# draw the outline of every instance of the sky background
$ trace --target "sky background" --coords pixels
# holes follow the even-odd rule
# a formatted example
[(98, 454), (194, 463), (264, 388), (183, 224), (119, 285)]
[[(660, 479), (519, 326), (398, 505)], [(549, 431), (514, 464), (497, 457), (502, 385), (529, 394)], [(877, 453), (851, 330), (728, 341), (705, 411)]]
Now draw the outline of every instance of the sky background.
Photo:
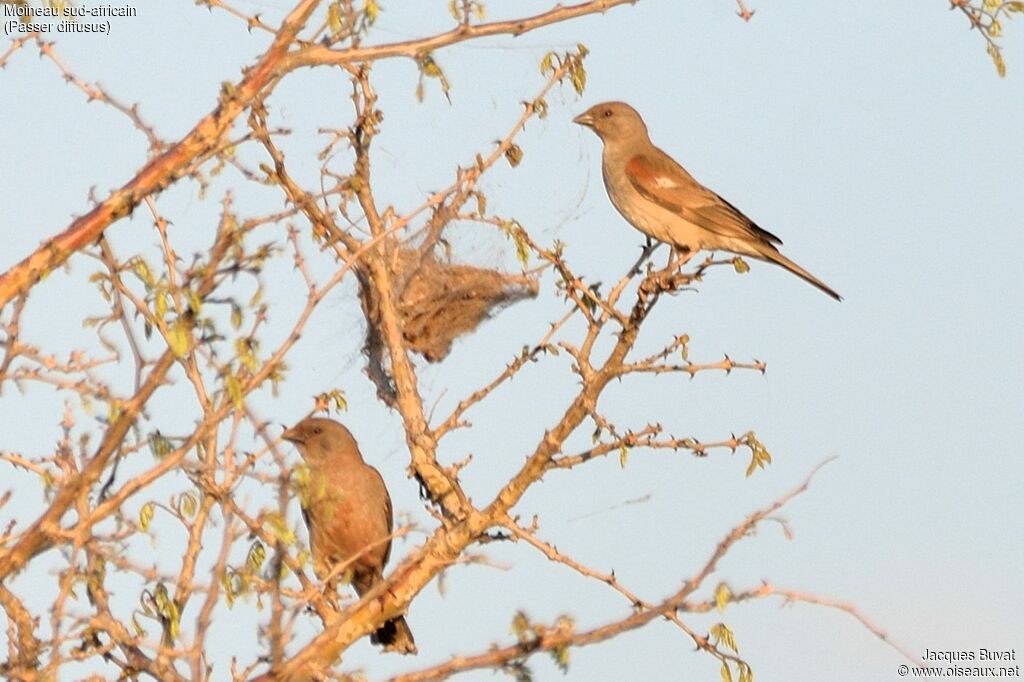
[[(1024, 165), (1024, 23), (1006, 26), (1007, 78), (999, 80), (977, 33), (944, 2), (825, 5), (753, 0), (754, 20), (741, 22), (731, 2), (644, 1), (519, 37), (482, 40), (434, 54), (451, 84), (451, 104), (429, 80), (424, 103), (416, 102), (417, 69), (408, 59), (378, 63), (373, 77), (385, 118), (374, 155), (378, 202), (410, 211), (505, 134), (544, 83), (536, 68), (545, 53), (587, 45), (588, 87), (581, 98), (567, 85), (549, 96), (550, 115), (527, 124), (520, 167), (499, 164), (483, 181), (491, 209), (518, 220), (541, 243), (563, 240), (570, 264), (591, 281), (615, 282), (634, 259), (643, 240), (613, 209), (600, 182), (600, 141), (570, 119), (598, 101), (624, 99), (644, 114), (653, 140), (705, 183), (786, 242), (782, 251), (846, 297), (838, 304), (779, 267), (753, 261), (747, 275), (718, 267), (697, 289), (662, 301), (644, 329), (636, 356), (688, 332), (692, 361), (764, 359), (769, 372), (629, 379), (608, 389), (600, 407), (623, 428), (659, 421), (673, 434), (711, 441), (754, 430), (775, 458), (769, 469), (744, 479), (748, 455), (715, 450), (706, 460), (681, 453), (634, 451), (623, 470), (615, 457), (546, 476), (515, 509), (525, 521), (539, 514), (539, 537), (656, 602), (704, 564), (721, 537), (748, 514), (794, 487), (824, 458), (838, 456), (783, 513), (796, 535), (790, 541), (771, 523), (733, 549), (700, 596), (725, 579), (737, 591), (761, 581), (851, 603), (908, 651), (1024, 648), (1024, 598), (1016, 587), (1024, 557), (1024, 502), (1019, 428), (1024, 421), (1024, 287), (1020, 286)], [(0, 73), (0, 182), (1, 270), (6, 270), (88, 208), (91, 187), (99, 197), (126, 181), (146, 159), (146, 141), (121, 115), (66, 84), (54, 65), (26, 47)], [(180, 1), (137, 3), (139, 17), (113, 20), (112, 36), (55, 36), (57, 51), (75, 74), (132, 103), (165, 139), (178, 139), (215, 106), (221, 82), (235, 79), (269, 41), (234, 18)], [(365, 639), (347, 651), (344, 667), (376, 679), (511, 640), (508, 627), (517, 608), (544, 622), (569, 613), (583, 630), (620, 618), (629, 610), (622, 596), (517, 544), (479, 547), (493, 566), (456, 566), (415, 600), (408, 617), (421, 653), (415, 660), (381, 655)], [(252, 403), (268, 419), (288, 425), (307, 413), (314, 393), (341, 387), (350, 402), (344, 420), (387, 481), (398, 515), (434, 527), (404, 469), (409, 459), (398, 417), (378, 402), (363, 372), (361, 317), (351, 281), (331, 294), (291, 357), (281, 396), (258, 393)], [(724, 619), (759, 680), (896, 680), (901, 656), (837, 610), (767, 600), (685, 620), (701, 633)], [(475, 455), (462, 478), (475, 502), (486, 502), (561, 414), (576, 385), (563, 356), (527, 368), (441, 447), (446, 462)], [(492, 377), (566, 311), (547, 276), (538, 299), (509, 308), (456, 346), (447, 361), (420, 370), (424, 403), (440, 416)], [(567, 676), (542, 655), (531, 662), (537, 680), (716, 680), (719, 665), (668, 622), (656, 622), (604, 644), (573, 651)], [(271, 123), (295, 130), (282, 144), (307, 188), (317, 183), (318, 126), (348, 126), (350, 86), (337, 69), (292, 73), (270, 97)], [(86, 279), (97, 263), (81, 254), (35, 289), (23, 320), (24, 340), (58, 353), (95, 343), (80, 318), (104, 312), (105, 304)], [(51, 451), (66, 396), (34, 386), (0, 395), (0, 449), (38, 457)], [(202, 199), (193, 184), (181, 182), (157, 200), (182, 255), (208, 247), (224, 189), (244, 185), (228, 170)], [(444, 30), (452, 24), (444, 0), (389, 1), (367, 42), (392, 42)], [(286, 257), (266, 270), (273, 312), (265, 349), (284, 338), (305, 289)], [(210, 653), (222, 680), (230, 657), (254, 652), (251, 603), (219, 612)], [(459, 226), (450, 235), (459, 259), (517, 270), (513, 249), (503, 238), (481, 227)], [(0, 521), (34, 519), (43, 504), (37, 478), (0, 463), (0, 488), (17, 490)], [(180, 384), (155, 401), (147, 424), (182, 433), (198, 416)], [(118, 254), (154, 253), (155, 235), (146, 210), (106, 231)], [(52, 600), (54, 580), (45, 558), (13, 583), (39, 610)], [(281, 208), (280, 194), (245, 187), (235, 195), (235, 210), (248, 217)], [(530, 15), (548, 3), (490, 1), (488, 20)], [(171, 571), (179, 565), (169, 541), (138, 545)], [(237, 2), (276, 24), (289, 2)], [(116, 598), (129, 609), (139, 591), (127, 577)], [(123, 367), (105, 376), (128, 392), (132, 373)], [(84, 412), (76, 433), (100, 432)], [(183, 491), (183, 477), (151, 493)], [(298, 627), (304, 638), (318, 630), (310, 618)], [(263, 159), (257, 150), (241, 150), (253, 167)], [(560, 338), (580, 339), (580, 327), (569, 326)], [(255, 509), (262, 491), (241, 492)], [(402, 557), (413, 544), (399, 541), (392, 555)], [(459, 679), (493, 680), (486, 670)], [(589, 431), (569, 443), (585, 449)]]

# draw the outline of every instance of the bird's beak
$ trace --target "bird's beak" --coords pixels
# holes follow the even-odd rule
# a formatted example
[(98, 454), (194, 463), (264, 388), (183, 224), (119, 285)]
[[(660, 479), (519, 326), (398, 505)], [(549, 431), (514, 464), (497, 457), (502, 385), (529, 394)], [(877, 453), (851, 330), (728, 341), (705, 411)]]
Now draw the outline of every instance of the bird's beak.
[(574, 123), (584, 126), (592, 127), (594, 123), (594, 119), (590, 112), (586, 112), (577, 116), (573, 120)]
[(305, 441), (294, 427), (289, 429), (288, 429), (283, 433), (281, 437), (282, 439), (293, 443), (300, 444)]

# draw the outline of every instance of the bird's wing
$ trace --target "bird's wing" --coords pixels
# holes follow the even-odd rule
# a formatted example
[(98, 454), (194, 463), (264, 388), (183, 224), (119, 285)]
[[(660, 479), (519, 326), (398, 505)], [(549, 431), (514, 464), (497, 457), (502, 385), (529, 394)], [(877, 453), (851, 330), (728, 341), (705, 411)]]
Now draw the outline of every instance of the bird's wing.
[[(386, 487), (383, 477), (377, 469), (371, 466), (367, 465), (369, 469), (376, 477), (384, 496), (386, 523), (387, 534), (393, 533), (393, 508), (392, 501)], [(386, 565), (389, 559), (391, 550), (392, 542), (388, 539), (381, 567), (381, 572)]]
[(778, 237), (760, 227), (729, 202), (697, 181), (683, 168), (660, 150), (655, 154), (640, 154), (631, 158), (626, 165), (625, 172), (631, 184), (643, 197), (684, 218), (688, 221), (718, 235), (731, 238), (752, 239), (778, 244), (782, 243)]

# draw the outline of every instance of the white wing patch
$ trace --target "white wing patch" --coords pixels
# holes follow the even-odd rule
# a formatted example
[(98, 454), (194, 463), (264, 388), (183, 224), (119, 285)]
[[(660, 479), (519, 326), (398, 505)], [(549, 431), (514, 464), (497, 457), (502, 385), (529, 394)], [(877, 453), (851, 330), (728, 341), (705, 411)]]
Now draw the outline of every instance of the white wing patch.
[(677, 183), (667, 176), (659, 175), (654, 178), (655, 185), (660, 188), (667, 189), (678, 187)]

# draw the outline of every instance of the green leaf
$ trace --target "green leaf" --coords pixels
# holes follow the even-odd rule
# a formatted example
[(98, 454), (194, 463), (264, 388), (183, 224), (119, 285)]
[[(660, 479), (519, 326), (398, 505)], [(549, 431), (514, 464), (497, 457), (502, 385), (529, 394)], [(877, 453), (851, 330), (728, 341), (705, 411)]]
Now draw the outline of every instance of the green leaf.
[(229, 397), (234, 404), (236, 409), (242, 410), (244, 405), (243, 400), (244, 397), (242, 383), (236, 374), (230, 373), (225, 379), (225, 389)]
[(738, 647), (735, 641), (733, 632), (723, 623), (719, 623), (712, 627), (710, 633), (713, 640), (718, 644), (723, 644), (738, 654)]
[(154, 286), (154, 280), (151, 272), (146, 262), (140, 257), (138, 257), (134, 260), (133, 267), (134, 272), (145, 285), (148, 290)]
[(189, 305), (194, 317), (198, 317), (201, 309), (202, 301), (197, 291), (191, 289), (188, 291)]
[(334, 389), (329, 393), (329, 397), (332, 399), (336, 411), (342, 411), (348, 409), (347, 401), (343, 392), (338, 389)]
[(529, 245), (527, 236), (525, 231), (517, 221), (513, 220), (503, 221), (501, 226), (506, 235), (512, 239), (515, 245), (517, 258), (524, 270), (528, 267), (529, 261)]
[(192, 493), (184, 493), (180, 498), (178, 502), (178, 508), (180, 513), (187, 518), (191, 518), (195, 515), (198, 508), (198, 501)]
[(132, 623), (132, 628), (135, 635), (140, 638), (146, 637), (148, 633), (141, 625), (137, 619), (137, 615), (133, 613), (131, 621)]
[(565, 645), (561, 645), (552, 649), (551, 654), (556, 666), (565, 675), (568, 671), (570, 657), (569, 654), (569, 647)]
[(731, 591), (727, 584), (723, 582), (718, 585), (715, 592), (715, 601), (717, 610), (720, 612), (724, 611), (731, 597)]
[(542, 98), (539, 98), (533, 102), (533, 108), (536, 113), (540, 119), (544, 119), (547, 117), (549, 108), (546, 100)]
[(155, 316), (158, 321), (163, 321), (165, 317), (168, 307), (166, 291), (162, 287), (158, 287), (154, 295), (154, 306)]
[(554, 62), (557, 58), (556, 52), (548, 52), (542, 59), (540, 63), (540, 74), (545, 75), (554, 70)]
[(506, 148), (504, 154), (506, 159), (512, 167), (517, 167), (520, 163), (523, 157), (523, 151), (519, 145), (512, 143)]
[(162, 581), (157, 586), (154, 592), (154, 598), (157, 608), (157, 612), (161, 619), (163, 625), (165, 645), (172, 645), (174, 641), (178, 638), (180, 629), (180, 610), (176, 602), (172, 599)]
[(726, 662), (723, 661), (720, 672), (721, 676), (722, 682), (732, 682), (732, 677), (731, 672)]
[(236, 597), (234, 579), (230, 568), (227, 568), (221, 577), (220, 582), (225, 594), (229, 609), (233, 607)]
[(167, 340), (169, 347), (176, 357), (182, 358), (188, 353), (191, 341), (191, 337), (188, 325), (179, 320), (174, 323), (168, 330), (167, 335)]
[(144, 504), (139, 513), (139, 523), (140, 529), (144, 532), (148, 531), (152, 519), (155, 511), (155, 506), (153, 502), (149, 502)]
[(512, 622), (511, 630), (521, 644), (529, 641), (530, 622), (524, 611), (521, 610), (516, 612)]
[(742, 274), (749, 272), (750, 268), (749, 265), (740, 257), (738, 256), (732, 259), (732, 263), (736, 272)]
[(341, 9), (340, 4), (340, 0), (336, 0), (328, 5), (327, 24), (332, 34), (341, 32), (343, 26)]
[(161, 459), (174, 450), (172, 443), (157, 430), (148, 436), (148, 443), (153, 455)]
[(249, 572), (254, 574), (258, 572), (264, 561), (266, 556), (266, 550), (262, 542), (256, 540), (251, 546), (248, 552), (246, 560), (246, 568)]
[(296, 537), (294, 533), (288, 526), (283, 516), (277, 512), (271, 512), (264, 517), (264, 524), (272, 535), (283, 544), (288, 545), (292, 544), (296, 541)]
[(757, 439), (753, 432), (748, 432), (745, 437), (744, 442), (751, 451), (751, 461), (746, 471), (746, 477), (750, 477), (758, 468), (764, 469), (766, 465), (771, 463), (772, 459), (764, 444)]
[(1006, 76), (1006, 66), (1000, 50), (996, 45), (989, 43), (987, 46), (987, 50), (996, 67), (998, 75), (1002, 78)]

